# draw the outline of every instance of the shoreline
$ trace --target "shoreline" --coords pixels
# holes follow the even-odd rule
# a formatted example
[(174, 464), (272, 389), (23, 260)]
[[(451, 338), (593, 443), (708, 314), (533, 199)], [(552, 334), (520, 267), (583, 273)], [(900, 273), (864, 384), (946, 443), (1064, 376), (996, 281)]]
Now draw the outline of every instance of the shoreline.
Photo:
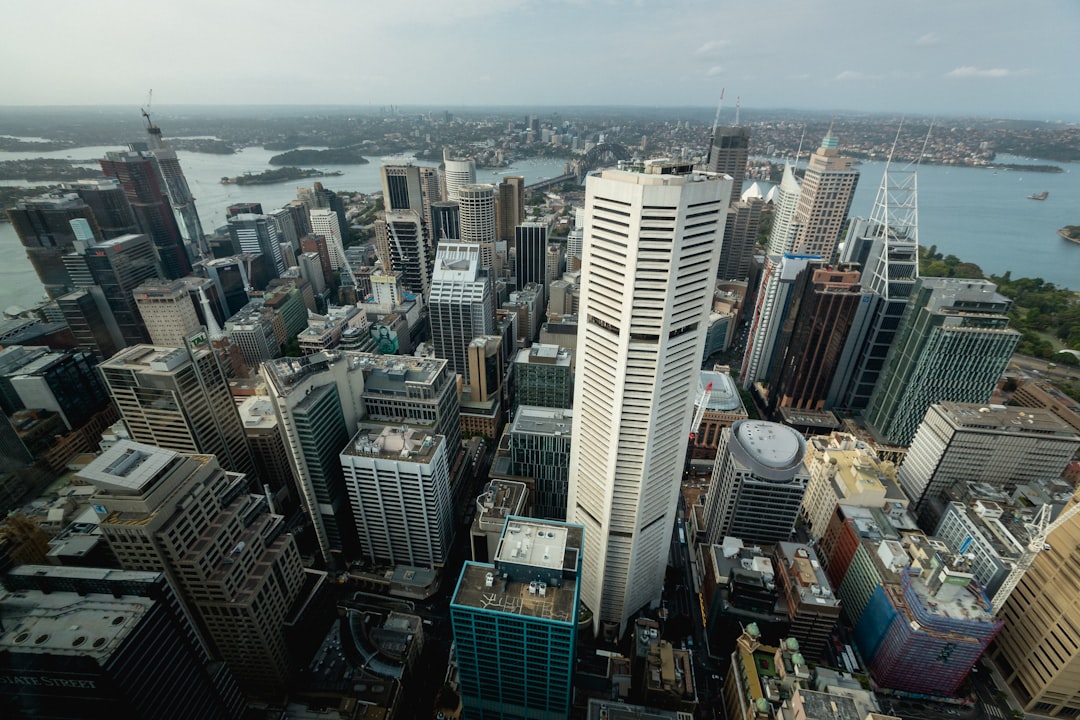
[(1067, 234), (1064, 228), (1061, 228), (1056, 231), (1059, 237), (1063, 239), (1072, 243), (1080, 245), (1080, 238), (1074, 238)]

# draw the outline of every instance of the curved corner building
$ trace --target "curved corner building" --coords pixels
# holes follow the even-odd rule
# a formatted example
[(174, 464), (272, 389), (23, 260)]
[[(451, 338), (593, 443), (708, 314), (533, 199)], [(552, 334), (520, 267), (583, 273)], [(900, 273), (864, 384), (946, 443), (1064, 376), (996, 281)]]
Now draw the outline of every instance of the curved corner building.
[(706, 502), (705, 519), (710, 543), (720, 543), (725, 536), (736, 537), (748, 541), (765, 543), (789, 540), (811, 474), (804, 461), (807, 446), (803, 436), (790, 426), (759, 420), (740, 420), (723, 431), (713, 472), (712, 488)]

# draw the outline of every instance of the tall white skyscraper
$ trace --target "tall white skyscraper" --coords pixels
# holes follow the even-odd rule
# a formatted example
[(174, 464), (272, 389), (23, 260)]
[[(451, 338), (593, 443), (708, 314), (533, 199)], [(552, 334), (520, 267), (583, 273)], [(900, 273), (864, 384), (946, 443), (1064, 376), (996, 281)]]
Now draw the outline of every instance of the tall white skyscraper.
[(343, 232), (341, 221), (336, 211), (328, 208), (311, 208), (309, 215), (312, 234), (325, 236), (332, 269), (337, 270), (345, 263), (344, 257)]
[(653, 163), (642, 172), (608, 171), (588, 179), (577, 345), (580, 356), (574, 401), (575, 417), (570, 466), (568, 521), (586, 525), (582, 599), (594, 614), (594, 630), (604, 625), (622, 632), (635, 612), (660, 600), (699, 372), (698, 368), (706, 336), (708, 310), (721, 249), (725, 213), (732, 179), (695, 174)]
[(457, 200), (459, 204), (460, 238), (461, 242), (480, 244), (481, 249), (481, 267), (491, 268), (494, 261), (497, 230), (495, 208), (495, 186), (488, 184), (473, 184), (459, 187)]
[(428, 301), (430, 330), (436, 357), (448, 360), (452, 370), (462, 376), (467, 385), (470, 380), (468, 357), (468, 346), (475, 337), (493, 334), (495, 310), (490, 271), (482, 266), (480, 246), (473, 244), (444, 242), (439, 245)]
[(452, 159), (444, 149), (444, 167), (443, 178), (445, 185), (445, 199), (449, 201), (458, 201), (459, 189), (463, 186), (476, 183), (476, 168), (474, 159)]

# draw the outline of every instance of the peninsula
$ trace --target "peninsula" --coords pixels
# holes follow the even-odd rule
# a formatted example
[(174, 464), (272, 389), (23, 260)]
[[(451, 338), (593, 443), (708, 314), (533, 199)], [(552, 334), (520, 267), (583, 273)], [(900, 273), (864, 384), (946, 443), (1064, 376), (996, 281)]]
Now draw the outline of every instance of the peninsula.
[(310, 178), (337, 176), (344, 174), (339, 171), (323, 171), (316, 169), (303, 169), (291, 166), (278, 168), (266, 170), (260, 173), (247, 173), (243, 175), (234, 177), (222, 177), (220, 183), (225, 184), (248, 185), (259, 185), (272, 184)]

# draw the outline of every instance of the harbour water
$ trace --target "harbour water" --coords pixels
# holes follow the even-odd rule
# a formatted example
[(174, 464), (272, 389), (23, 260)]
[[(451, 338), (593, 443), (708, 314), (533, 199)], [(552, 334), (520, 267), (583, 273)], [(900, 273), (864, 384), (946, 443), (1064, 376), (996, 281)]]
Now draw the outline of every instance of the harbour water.
[[(1057, 285), (1080, 291), (1080, 245), (1063, 241), (1056, 233), (1057, 228), (1080, 223), (1080, 164), (1066, 164), (1064, 174), (924, 165), (918, 173), (920, 243), (980, 265), (986, 273), (1001, 274), (1011, 269), (1013, 277), (1040, 277)], [(232, 155), (177, 152), (193, 192), (205, 230), (209, 231), (224, 223), (225, 207), (236, 202), (260, 201), (265, 209), (274, 209), (295, 198), (297, 186), (310, 186), (311, 180), (270, 185), (242, 186), (221, 184), (219, 179), (269, 169), (268, 159), (276, 152), (252, 146)], [(10, 223), (0, 223), (0, 308), (31, 305), (42, 297), (41, 287)], [(371, 158), (370, 164), (332, 167), (344, 175), (321, 179), (327, 188), (371, 193), (379, 188), (381, 158)], [(499, 171), (478, 170), (478, 182), (497, 182), (503, 174), (524, 175), (527, 183), (561, 174), (564, 160), (527, 160)], [(869, 162), (860, 165), (861, 176), (850, 214), (869, 216), (883, 172), (883, 163)], [(93, 160), (114, 147), (65, 149), (54, 153), (0, 152), (0, 161), (31, 157), (54, 157)], [(1033, 163), (1019, 158), (999, 157), (998, 163)], [(1046, 201), (1031, 201), (1026, 196), (1048, 191)]]

